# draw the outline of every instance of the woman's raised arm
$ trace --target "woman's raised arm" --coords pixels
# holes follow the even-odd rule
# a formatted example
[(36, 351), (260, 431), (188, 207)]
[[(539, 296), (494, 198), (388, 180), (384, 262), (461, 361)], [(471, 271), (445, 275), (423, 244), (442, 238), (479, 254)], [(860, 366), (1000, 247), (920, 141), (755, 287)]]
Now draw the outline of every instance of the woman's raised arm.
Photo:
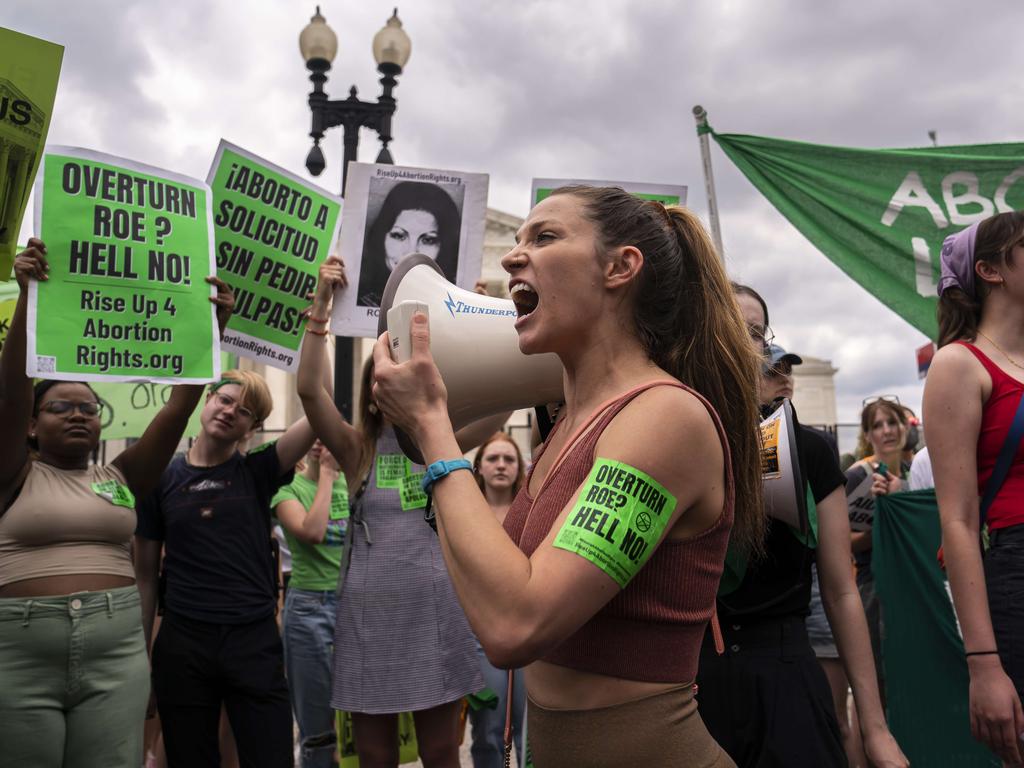
[(14, 268), (19, 294), (0, 357), (0, 420), (8, 437), (0, 442), (0, 492), (6, 490), (18, 477), (23, 470), (28, 456), (27, 435), (33, 404), (32, 381), (26, 374), (27, 334), (27, 309), (29, 285), (32, 280), (46, 281), (49, 268), (46, 259), (46, 247), (38, 238), (30, 238), (27, 249), (15, 257)]
[(351, 484), (354, 480), (360, 462), (361, 444), (359, 433), (339, 413), (331, 396), (331, 388), (324, 381), (330, 381), (327, 365), (325, 344), (327, 339), (332, 296), (335, 291), (348, 285), (343, 263), (339, 257), (331, 254), (320, 267), (318, 283), (310, 311), (297, 374), (297, 392), (313, 430), (337, 461)]

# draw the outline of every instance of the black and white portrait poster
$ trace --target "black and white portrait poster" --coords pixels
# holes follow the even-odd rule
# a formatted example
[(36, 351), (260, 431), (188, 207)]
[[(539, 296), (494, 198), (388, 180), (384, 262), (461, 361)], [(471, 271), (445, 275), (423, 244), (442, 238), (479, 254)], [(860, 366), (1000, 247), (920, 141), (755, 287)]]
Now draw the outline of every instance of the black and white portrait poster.
[(449, 281), (471, 290), (480, 276), (487, 201), (488, 175), (375, 164), (352, 163), (349, 167), (345, 198), (342, 212), (339, 253), (345, 261), (349, 286), (335, 294), (330, 326), (333, 333), (346, 336), (376, 337), (381, 299), (389, 276), (400, 261), (410, 254), (419, 253), (434, 259)]

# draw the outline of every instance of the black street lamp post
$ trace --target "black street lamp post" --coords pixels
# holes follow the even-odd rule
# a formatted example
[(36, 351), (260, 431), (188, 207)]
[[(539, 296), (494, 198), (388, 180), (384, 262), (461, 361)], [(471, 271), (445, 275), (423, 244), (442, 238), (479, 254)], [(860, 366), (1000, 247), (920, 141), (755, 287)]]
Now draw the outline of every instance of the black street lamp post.
[[(349, 162), (356, 161), (360, 128), (375, 130), (383, 144), (375, 162), (385, 164), (394, 163), (387, 145), (391, 142), (391, 119), (397, 106), (393, 91), (411, 53), (411, 42), (402, 28), (396, 8), (392, 16), (373, 39), (373, 52), (381, 78), (382, 92), (375, 103), (358, 100), (356, 87), (352, 85), (347, 99), (329, 100), (324, 88), (329, 70), (337, 51), (337, 38), (317, 7), (316, 13), (300, 35), (300, 50), (309, 70), (313, 89), (308, 100), (312, 116), (311, 136), (314, 144), (306, 158), (306, 168), (316, 177), (325, 169), (325, 159), (320, 144), (326, 130), (338, 126), (343, 126), (342, 196), (345, 192)], [(335, 403), (347, 420), (352, 421), (353, 378), (356, 338), (345, 341), (338, 339), (335, 349), (335, 374), (334, 381)]]

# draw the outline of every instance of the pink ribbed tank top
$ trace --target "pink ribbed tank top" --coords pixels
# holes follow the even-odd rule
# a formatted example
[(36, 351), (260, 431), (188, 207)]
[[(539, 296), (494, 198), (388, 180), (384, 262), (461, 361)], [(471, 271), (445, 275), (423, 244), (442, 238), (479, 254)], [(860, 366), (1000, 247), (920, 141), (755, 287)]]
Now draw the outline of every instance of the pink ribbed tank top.
[[(595, 446), (604, 430), (620, 411), (639, 394), (655, 386), (675, 386), (690, 392), (707, 408), (716, 426), (725, 459), (726, 496), (721, 516), (711, 527), (696, 536), (682, 541), (664, 540), (633, 580), (575, 633), (542, 659), (561, 666), (627, 679), (654, 682), (686, 683), (695, 679), (701, 641), (712, 614), (733, 519), (734, 487), (728, 442), (717, 413), (703, 396), (679, 382), (655, 381), (630, 390), (600, 408), (593, 428), (574, 442), (550, 470), (534, 501), (529, 495), (527, 482), (518, 494), (507, 514), (503, 527), (528, 557), (543, 542), (558, 516), (588, 475), (593, 465)], [(547, 446), (546, 442), (535, 458), (535, 463)]]

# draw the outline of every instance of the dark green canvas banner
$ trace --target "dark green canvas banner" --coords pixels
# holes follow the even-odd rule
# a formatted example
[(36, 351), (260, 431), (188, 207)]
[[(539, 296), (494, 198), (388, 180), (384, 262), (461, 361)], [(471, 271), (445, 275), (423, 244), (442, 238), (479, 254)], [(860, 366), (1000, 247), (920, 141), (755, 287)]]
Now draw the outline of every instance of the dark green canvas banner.
[(968, 707), (968, 672), (951, 602), (935, 556), (941, 540), (937, 503), (933, 489), (877, 497), (875, 510), (872, 567), (883, 611), (885, 627), (882, 649), (889, 727), (914, 768), (959, 766), (965, 768), (1000, 765), (996, 758), (970, 736)]
[(934, 340), (937, 334), (935, 312), (941, 243), (948, 235), (996, 213), (1024, 208), (1024, 144), (1000, 144), (913, 149), (859, 149), (824, 146), (771, 138), (711, 132), (725, 153), (764, 196), (833, 263), (902, 318)]

